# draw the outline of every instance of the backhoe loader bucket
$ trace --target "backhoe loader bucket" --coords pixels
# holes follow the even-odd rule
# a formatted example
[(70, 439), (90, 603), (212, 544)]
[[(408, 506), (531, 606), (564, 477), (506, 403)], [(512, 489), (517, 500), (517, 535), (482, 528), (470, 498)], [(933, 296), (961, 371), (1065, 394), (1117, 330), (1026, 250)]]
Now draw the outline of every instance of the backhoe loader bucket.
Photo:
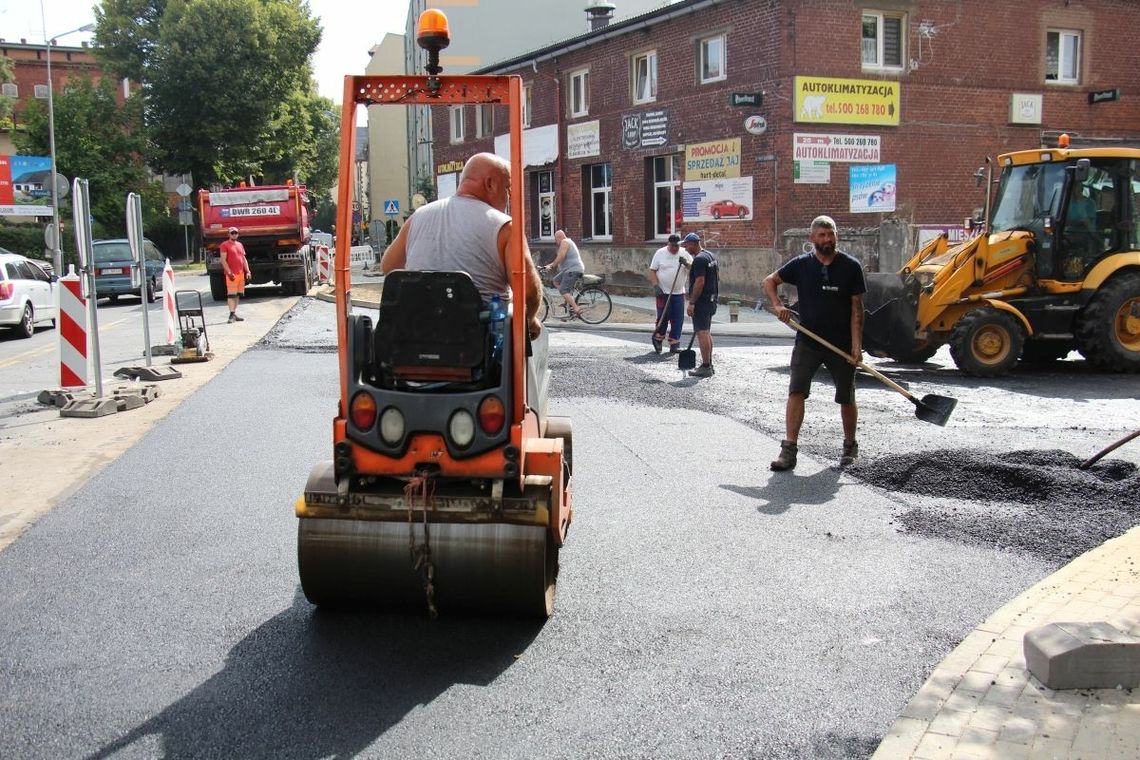
[(915, 343), (915, 326), (918, 296), (918, 283), (910, 277), (906, 282), (898, 273), (866, 273), (865, 278), (867, 291), (864, 295), (865, 319), (863, 333), (863, 348), (873, 356), (903, 358), (913, 353)]
[[(335, 281), (341, 400), (333, 424), (333, 459), (316, 464), (294, 509), (298, 518), (298, 568), (303, 591), (312, 604), (422, 609), (432, 616), (460, 609), (546, 617), (552, 613), (559, 552), (572, 519), (571, 429), (569, 420), (547, 417), (548, 368), (546, 334), (529, 341), (523, 311), (527, 296), (524, 206), (512, 203), (513, 223), (506, 253), (511, 295), (505, 320), (495, 319), (467, 272), (389, 271), (377, 314), (351, 313), (349, 235), (338, 236)], [(351, 230), (354, 197), (355, 117), (358, 105), (449, 106), (464, 104), (507, 105), (509, 112), (512, 198), (522, 199), (522, 80), (516, 76), (439, 76), (438, 51), (429, 50), (428, 76), (346, 76), (342, 116), (338, 227)], [(435, 26), (419, 41), (446, 45), (446, 21), (438, 10), (430, 9)]]

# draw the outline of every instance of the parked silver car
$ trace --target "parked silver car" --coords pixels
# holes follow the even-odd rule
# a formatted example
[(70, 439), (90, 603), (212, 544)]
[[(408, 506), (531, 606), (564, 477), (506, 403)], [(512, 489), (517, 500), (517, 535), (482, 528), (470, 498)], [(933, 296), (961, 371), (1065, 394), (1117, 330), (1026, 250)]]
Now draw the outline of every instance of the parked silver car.
[(58, 299), (56, 278), (45, 271), (36, 261), (0, 248), (0, 326), (12, 327), (18, 336), (28, 338), (33, 335), (37, 323), (48, 322), (53, 325), (58, 316)]

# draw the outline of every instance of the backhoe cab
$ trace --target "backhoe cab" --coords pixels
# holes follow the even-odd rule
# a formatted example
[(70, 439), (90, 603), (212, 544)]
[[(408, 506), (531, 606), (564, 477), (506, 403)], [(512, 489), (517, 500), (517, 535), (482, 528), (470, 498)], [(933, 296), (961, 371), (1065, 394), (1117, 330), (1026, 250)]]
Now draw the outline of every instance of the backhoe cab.
[(942, 235), (921, 248), (898, 273), (868, 274), (867, 313), (864, 342), (867, 352), (905, 362), (924, 362), (946, 343), (956, 364), (963, 371), (982, 378), (1007, 374), (1019, 362), (1043, 362), (1058, 359), (1075, 349), (1101, 371), (1140, 372), (1140, 150), (1119, 148), (1068, 149), (1068, 136), (1062, 135), (1060, 147), (1003, 154), (997, 160), (1000, 175), (992, 208), (989, 199), (992, 171), (985, 172), (987, 192), (986, 218), (980, 235), (951, 247)]

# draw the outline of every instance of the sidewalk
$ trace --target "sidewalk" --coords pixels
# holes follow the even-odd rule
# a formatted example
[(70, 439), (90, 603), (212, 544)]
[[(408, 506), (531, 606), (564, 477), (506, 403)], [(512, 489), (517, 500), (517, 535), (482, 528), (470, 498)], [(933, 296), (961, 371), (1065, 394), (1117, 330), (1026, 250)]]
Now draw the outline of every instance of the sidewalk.
[(874, 754), (873, 760), (963, 758), (1078, 758), (1088, 760), (1140, 758), (1140, 689), (1049, 690), (1025, 670), (1023, 638), (1027, 631), (1052, 622), (1107, 622), (1134, 636), (1140, 636), (1140, 526), (1082, 555), (993, 613), (946, 657), (904, 709)]
[[(874, 755), (874, 760), (903, 760), (1046, 758), (1092, 760), (1129, 760), (1140, 757), (1140, 689), (1049, 690), (1026, 671), (1023, 638), (1027, 631), (1052, 622), (1107, 622), (1124, 632), (1140, 637), (1140, 530), (1139, 526), (1070, 562), (992, 614), (939, 663), (890, 728)], [(553, 321), (546, 325), (553, 330), (650, 332), (654, 327), (654, 298), (613, 296), (615, 315), (621, 308), (631, 312), (599, 325)], [(721, 305), (714, 317), (713, 334), (792, 339), (795, 334), (772, 315), (741, 306), (737, 322), (731, 323), (727, 305)], [(377, 307), (377, 303), (353, 299), (354, 305)], [(323, 300), (332, 300), (331, 291), (317, 293)]]

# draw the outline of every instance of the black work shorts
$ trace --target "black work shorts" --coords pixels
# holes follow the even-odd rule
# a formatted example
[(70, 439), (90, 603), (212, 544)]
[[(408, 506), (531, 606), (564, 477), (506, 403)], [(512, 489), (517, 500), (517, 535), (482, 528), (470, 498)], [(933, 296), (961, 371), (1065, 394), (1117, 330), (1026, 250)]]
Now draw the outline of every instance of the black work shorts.
[(789, 394), (800, 394), (807, 398), (810, 394), (812, 380), (821, 365), (826, 366), (833, 379), (835, 386), (835, 402), (841, 404), (855, 403), (854, 382), (856, 366), (832, 351), (797, 340), (791, 358)]
[(717, 303), (703, 300), (694, 305), (694, 312), (691, 319), (694, 332), (707, 331), (711, 329), (712, 317), (717, 312)]

